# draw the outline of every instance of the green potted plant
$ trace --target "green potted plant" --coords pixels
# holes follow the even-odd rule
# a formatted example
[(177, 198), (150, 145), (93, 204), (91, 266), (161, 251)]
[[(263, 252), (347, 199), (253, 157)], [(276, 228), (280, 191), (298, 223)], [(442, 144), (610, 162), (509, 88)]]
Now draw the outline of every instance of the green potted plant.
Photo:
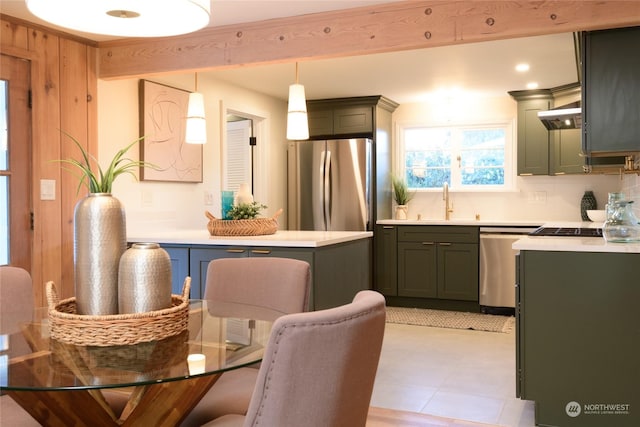
[(249, 219), (253, 219), (257, 218), (261, 210), (267, 208), (267, 206), (256, 202), (250, 203), (240, 203), (232, 207), (226, 214), (229, 219), (236, 220)]
[[(145, 137), (140, 137), (116, 153), (106, 170), (103, 170), (95, 158), (87, 153), (87, 152), (77, 139), (65, 132), (62, 132), (74, 142), (81, 152), (82, 156), (82, 160), (72, 159), (64, 159), (59, 161), (77, 167), (80, 171), (78, 188), (78, 192), (83, 184), (87, 187), (90, 193), (111, 193), (113, 184), (116, 178), (123, 174), (130, 174), (135, 177), (134, 171), (141, 167), (150, 167), (155, 168), (155, 166), (147, 162), (132, 159), (125, 157), (125, 153)], [(97, 172), (92, 167), (92, 163), (97, 164)]]
[(395, 210), (396, 214), (396, 219), (407, 219), (408, 204), (413, 197), (415, 193), (409, 191), (407, 183), (405, 179), (397, 176), (392, 176), (393, 194), (394, 199), (397, 205)]

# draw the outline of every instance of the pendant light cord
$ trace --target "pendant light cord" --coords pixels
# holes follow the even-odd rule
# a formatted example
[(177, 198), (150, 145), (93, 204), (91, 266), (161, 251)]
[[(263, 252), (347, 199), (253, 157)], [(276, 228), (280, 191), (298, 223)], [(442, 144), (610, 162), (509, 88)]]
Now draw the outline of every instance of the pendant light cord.
[(199, 73), (195, 72), (195, 92), (199, 91), (198, 90), (198, 74)]

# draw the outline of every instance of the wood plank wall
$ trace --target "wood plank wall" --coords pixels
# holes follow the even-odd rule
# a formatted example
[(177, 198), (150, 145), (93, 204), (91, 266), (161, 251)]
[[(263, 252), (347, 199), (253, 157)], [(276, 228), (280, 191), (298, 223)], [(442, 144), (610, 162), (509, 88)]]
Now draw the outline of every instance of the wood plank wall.
[[(32, 271), (35, 287), (36, 304), (45, 305), (44, 282), (53, 279), (62, 298), (73, 296), (73, 209), (78, 198), (85, 194), (76, 195), (77, 179), (52, 160), (78, 156), (75, 147), (59, 133), (62, 128), (87, 146), (90, 153), (97, 155), (97, 77), (107, 79), (141, 77), (152, 74), (171, 73), (310, 59), (357, 55), (544, 34), (640, 25), (640, 1), (477, 1), (421, 1), (413, 0), (367, 7), (207, 29), (185, 36), (161, 39), (135, 39), (95, 43), (6, 16), (0, 15), (0, 53), (31, 61), (32, 91), (33, 208), (36, 226), (33, 232)], [(56, 179), (56, 201), (39, 201), (39, 179)]]
[[(72, 157), (78, 158), (78, 150), (69, 139), (61, 135), (61, 129), (75, 136), (92, 154), (97, 156), (97, 96), (96, 50), (95, 46), (18, 22), (4, 16), (0, 20), (0, 53), (27, 60), (31, 62), (32, 114), (32, 209), (34, 213), (34, 229), (32, 233), (32, 264), (31, 273), (34, 285), (35, 305), (46, 305), (45, 282), (53, 279), (61, 298), (74, 296), (73, 257), (73, 212), (76, 201), (87, 193), (76, 195), (77, 178), (61, 168), (61, 164), (55, 160)], [(40, 201), (40, 179), (52, 179), (56, 181), (56, 199), (52, 201)]]

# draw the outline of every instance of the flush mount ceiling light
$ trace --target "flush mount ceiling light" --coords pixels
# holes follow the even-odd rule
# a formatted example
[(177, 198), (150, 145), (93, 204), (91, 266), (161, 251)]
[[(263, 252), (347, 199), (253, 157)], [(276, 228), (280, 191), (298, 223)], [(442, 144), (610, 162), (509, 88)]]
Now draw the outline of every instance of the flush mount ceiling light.
[(210, 0), (120, 0), (98, 1), (76, 0), (26, 0), (26, 4), (30, 12), (36, 16), (52, 24), (69, 29), (96, 34), (126, 37), (156, 37), (171, 36), (189, 33), (200, 29), (208, 25), (210, 18)]
[(304, 86), (298, 83), (298, 64), (296, 61), (296, 67), (295, 84), (289, 85), (288, 111), (287, 122), (287, 140), (305, 140), (309, 138), (309, 133), (305, 91)]
[(189, 94), (187, 114), (186, 123), (185, 142), (191, 144), (206, 144), (206, 125), (204, 101), (203, 94), (197, 92), (198, 88), (197, 73), (195, 73), (195, 91)]

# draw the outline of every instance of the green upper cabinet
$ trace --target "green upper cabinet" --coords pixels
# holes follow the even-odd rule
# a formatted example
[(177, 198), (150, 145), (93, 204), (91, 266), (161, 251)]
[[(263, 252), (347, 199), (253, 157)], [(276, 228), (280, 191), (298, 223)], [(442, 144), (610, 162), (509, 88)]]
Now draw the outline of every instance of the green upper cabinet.
[(530, 91), (509, 92), (518, 101), (517, 118), (517, 175), (549, 175), (549, 132), (538, 118), (538, 112), (550, 109), (552, 105), (552, 96), (550, 90), (534, 90)]
[(639, 82), (640, 70), (640, 27), (630, 27), (617, 29), (588, 32), (584, 33), (583, 48), (583, 122), (584, 131), (583, 150), (587, 153), (604, 153), (608, 152), (627, 153), (640, 151), (640, 86)]
[(333, 108), (316, 108), (312, 109), (312, 107), (308, 106), (308, 117), (309, 133), (310, 137), (333, 135)]
[(397, 108), (398, 104), (382, 96), (372, 96), (311, 100), (307, 101), (308, 118), (310, 138), (315, 139), (328, 138), (326, 139), (361, 137), (376, 138), (380, 128), (386, 129), (387, 125), (382, 115), (389, 116)]
[(312, 106), (308, 106), (308, 116), (310, 137), (336, 137), (359, 136), (370, 136), (373, 132), (373, 106), (353, 106), (328, 108), (324, 107), (316, 109)]
[(577, 83), (556, 88), (520, 91), (513, 91), (509, 94), (518, 102), (517, 123), (517, 175), (556, 175), (584, 173), (585, 159), (582, 155), (582, 141), (580, 129), (566, 129), (549, 131), (538, 118), (538, 112), (545, 111), (558, 106), (556, 101), (556, 97), (579, 96), (580, 92), (580, 87)]
[(562, 129), (549, 132), (550, 134), (550, 172), (554, 175), (584, 173), (585, 158), (580, 155), (581, 151), (581, 129)]

